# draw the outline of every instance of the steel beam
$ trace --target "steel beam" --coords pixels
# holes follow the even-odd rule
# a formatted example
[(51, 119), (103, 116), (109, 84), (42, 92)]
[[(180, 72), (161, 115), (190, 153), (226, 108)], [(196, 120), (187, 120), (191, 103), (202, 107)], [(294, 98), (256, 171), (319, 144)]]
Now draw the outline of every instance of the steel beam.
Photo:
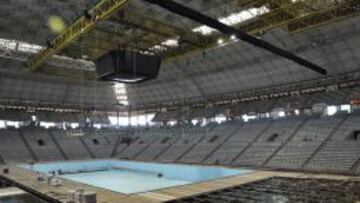
[[(136, 13), (128, 9), (120, 12), (114, 15), (108, 20), (101, 24), (91, 31), (85, 36), (75, 42), (67, 49), (65, 49), (65, 54), (78, 57), (82, 54), (86, 54), (90, 59), (94, 60), (108, 51), (120, 47), (127, 47), (150, 52), (155, 52), (148, 49), (165, 41), (172, 38), (179, 40), (180, 43), (195, 47), (204, 48), (202, 44), (208, 44), (207, 38), (198, 33), (191, 32), (167, 23), (158, 20), (151, 17)], [(111, 29), (107, 29), (105, 25), (105, 22), (122, 26), (121, 32)], [(74, 55), (74, 52), (69, 52), (69, 48), (79, 53)], [(126, 26), (133, 29), (126, 30)], [(167, 47), (167, 50), (174, 48), (172, 47)], [(161, 46), (166, 47), (166, 44)], [(135, 35), (133, 31), (137, 33)]]
[[(93, 62), (83, 60), (75, 59), (74, 59), (67, 57), (56, 56), (49, 59), (48, 64), (57, 68), (63, 68), (69, 70), (73, 69), (77, 70), (90, 71), (95, 71), (95, 66)], [(20, 51), (19, 50), (11, 49), (0, 48), (0, 58), (6, 58), (15, 60), (23, 62), (26, 62), (28, 58), (33, 56), (32, 53)]]
[[(233, 26), (236, 28), (251, 35), (259, 35), (270, 30), (282, 27), (286, 28), (291, 32), (299, 32), (339, 20), (341, 20), (355, 15), (360, 14), (359, 10), (360, 0), (346, 0), (336, 3), (331, 0), (298, 0), (294, 1), (280, 0), (238, 0), (238, 5), (244, 10), (251, 8), (258, 8), (264, 6), (269, 7), (269, 12), (239, 23)], [(211, 43), (203, 43), (204, 48), (192, 46), (184, 43), (175, 49), (159, 51), (159, 53), (166, 59), (171, 60), (175, 60), (182, 57), (191, 55), (212, 47), (217, 46), (216, 39), (219, 37), (219, 33), (214, 33), (204, 38), (208, 37), (216, 40), (207, 40)], [(231, 39), (224, 38), (225, 42), (231, 42)]]
[(317, 27), (321, 25), (326, 24), (346, 18), (352, 16), (360, 14), (360, 0), (347, 0), (338, 4), (334, 4), (324, 8), (322, 8), (317, 11), (309, 13), (298, 18), (288, 23), (288, 28), (289, 32), (295, 33), (296, 32), (300, 32), (308, 29)]
[[(256, 19), (251, 19), (247, 21), (235, 25), (236, 28), (242, 31), (252, 35), (256, 35), (279, 27), (285, 25), (300, 16), (304, 7), (303, 1), (282, 5), (268, 13), (263, 14), (256, 17)], [(170, 50), (166, 50), (161, 54), (167, 59), (172, 60), (201, 51), (205, 49), (210, 48), (217, 45), (218, 33), (204, 37), (208, 40), (203, 41), (203, 47), (198, 47), (192, 46), (185, 44), (179, 44), (180, 46), (175, 49)], [(260, 4), (258, 6), (264, 5), (257, 2), (252, 2)]]
[(82, 16), (63, 32), (53, 40), (49, 44), (51, 45), (38, 53), (32, 58), (28, 62), (28, 67), (31, 71), (35, 71), (39, 69), (45, 62), (48, 59), (52, 56), (58, 53), (65, 48), (71, 43), (92, 29), (93, 29), (96, 24), (105, 19), (109, 17), (121, 8), (126, 5), (129, 0), (102, 0), (92, 8), (88, 10), (86, 15)]
[(127, 10), (127, 11), (122, 12), (120, 16), (121, 16), (118, 20), (123, 23), (132, 26), (136, 27), (147, 32), (169, 38), (174, 37), (180, 37), (182, 41), (186, 42), (190, 44), (196, 44), (196, 45), (201, 47), (202, 46), (200, 42), (206, 39), (200, 35), (200, 34), (188, 31), (155, 19), (150, 18), (147, 16), (143, 16), (140, 14), (133, 12)]
[(179, 15), (183, 16), (198, 22), (215, 29), (227, 35), (234, 35), (238, 38), (257, 47), (264, 49), (274, 54), (281, 56), (307, 68), (323, 75), (327, 75), (327, 70), (326, 70), (315, 64), (297, 56), (270, 43), (252, 36), (246, 33), (222, 23), (217, 20), (200, 13), (194, 10), (171, 0), (144, 0), (152, 4), (154, 4)]

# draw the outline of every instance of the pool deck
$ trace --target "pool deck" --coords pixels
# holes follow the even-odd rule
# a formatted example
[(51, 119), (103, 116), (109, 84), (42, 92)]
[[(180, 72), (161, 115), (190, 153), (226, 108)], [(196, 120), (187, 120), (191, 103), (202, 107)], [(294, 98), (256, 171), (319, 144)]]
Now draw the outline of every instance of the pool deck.
[(0, 174), (4, 177), (17, 183), (21, 183), (21, 186), (37, 192), (55, 201), (52, 202), (67, 202), (67, 197), (69, 192), (78, 189), (83, 189), (86, 191), (95, 192), (97, 195), (97, 203), (158, 203), (179, 198), (224, 188), (256, 181), (275, 176), (284, 177), (307, 178), (317, 178), (338, 179), (342, 180), (351, 179), (355, 179), (359, 180), (359, 177), (353, 176), (329, 175), (323, 175), (289, 172), (267, 171), (261, 171), (259, 170), (246, 174), (219, 179), (200, 183), (196, 183), (182, 186), (179, 186), (131, 195), (127, 195), (110, 191), (103, 189), (79, 183), (64, 179), (61, 179), (63, 186), (57, 187), (50, 186), (45, 182), (40, 182), (36, 180), (36, 172), (13, 165), (8, 166), (10, 173), (8, 174)]

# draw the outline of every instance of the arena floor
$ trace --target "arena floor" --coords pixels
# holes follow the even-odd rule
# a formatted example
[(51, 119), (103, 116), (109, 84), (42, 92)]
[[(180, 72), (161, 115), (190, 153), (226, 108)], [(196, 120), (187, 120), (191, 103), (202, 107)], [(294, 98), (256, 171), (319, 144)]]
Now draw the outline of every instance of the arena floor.
[(124, 202), (133, 203), (156, 203), (165, 202), (218, 190), (228, 188), (266, 179), (273, 177), (281, 177), (288, 178), (305, 179), (309, 178), (316, 179), (343, 180), (359, 181), (359, 178), (354, 176), (349, 176), (318, 174), (313, 174), (290, 172), (282, 172), (257, 170), (251, 173), (236, 176), (198, 183), (174, 187), (148, 192), (140, 193), (132, 195), (126, 195), (108, 190), (87, 185), (65, 179), (62, 179), (63, 186), (57, 187), (51, 187), (45, 182), (40, 182), (36, 180), (36, 172), (13, 165), (9, 165), (10, 174), (2, 174), (6, 179), (11, 181), (21, 188), (32, 192), (47, 198), (55, 202), (66, 202), (69, 192), (80, 188), (86, 191), (97, 192), (97, 201), (104, 203)]

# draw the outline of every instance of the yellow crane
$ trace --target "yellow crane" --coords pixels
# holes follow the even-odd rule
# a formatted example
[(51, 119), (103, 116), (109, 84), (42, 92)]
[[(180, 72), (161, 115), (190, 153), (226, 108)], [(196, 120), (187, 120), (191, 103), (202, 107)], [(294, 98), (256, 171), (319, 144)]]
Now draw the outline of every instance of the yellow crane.
[(103, 0), (98, 3), (92, 8), (86, 11), (83, 16), (65, 30), (58, 36), (53, 40), (48, 42), (48, 47), (42, 50), (38, 53), (32, 58), (28, 62), (28, 66), (31, 71), (35, 71), (39, 69), (44, 63), (48, 59), (52, 56), (58, 53), (65, 48), (71, 43), (86, 33), (93, 28), (96, 24), (105, 19), (109, 17), (123, 7), (124, 7), (129, 0)]

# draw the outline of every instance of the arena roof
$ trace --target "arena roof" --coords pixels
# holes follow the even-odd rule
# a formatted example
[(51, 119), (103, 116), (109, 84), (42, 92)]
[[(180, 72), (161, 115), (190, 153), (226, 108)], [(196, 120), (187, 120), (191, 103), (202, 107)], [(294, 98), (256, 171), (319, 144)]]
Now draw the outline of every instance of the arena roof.
[(94, 5), (96, 1), (76, 0), (30, 0), (13, 0), (2, 2), (0, 9), (0, 70), (1, 84), (0, 99), (6, 100), (79, 104), (110, 107), (117, 103), (112, 84), (92, 81), (96, 78), (93, 61), (109, 50), (119, 47), (135, 49), (148, 53), (161, 55), (165, 61), (161, 69), (158, 79), (139, 84), (126, 85), (127, 99), (131, 105), (142, 105), (195, 98), (205, 98), (223, 94), (289, 84), (304, 81), (321, 79), (360, 72), (360, 33), (359, 0), (317, 0), (255, 0), (178, 0), (178, 2), (240, 29), (298, 55), (329, 70), (328, 76), (321, 76), (294, 63), (248, 44), (230, 36), (225, 36), (188, 19), (172, 13), (141, 0), (130, 0), (126, 6), (110, 18), (100, 23), (94, 29), (59, 53), (62, 57), (52, 57), (40, 73), (30, 73), (24, 64), (36, 52), (47, 46), (46, 42), (59, 34), (49, 29), (49, 18), (60, 17), (66, 25), (70, 24), (87, 9)]

